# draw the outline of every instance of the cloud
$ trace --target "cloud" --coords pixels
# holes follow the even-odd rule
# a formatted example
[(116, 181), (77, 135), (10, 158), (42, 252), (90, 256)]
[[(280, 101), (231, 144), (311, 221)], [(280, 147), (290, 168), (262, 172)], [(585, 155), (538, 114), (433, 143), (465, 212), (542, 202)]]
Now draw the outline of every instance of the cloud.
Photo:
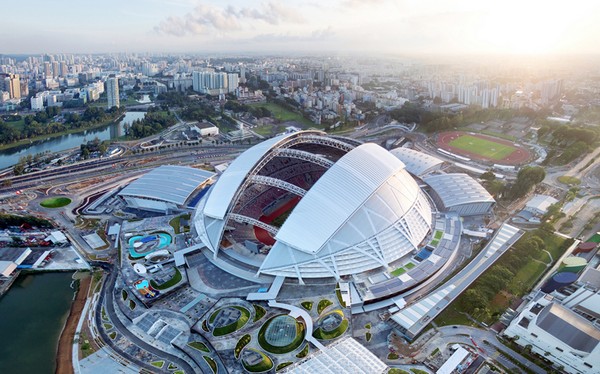
[(223, 8), (212, 5), (204, 4), (199, 4), (190, 12), (181, 17), (175, 16), (170, 16), (159, 23), (154, 29), (157, 33), (168, 34), (178, 36), (183, 36), (187, 34), (207, 34), (214, 31), (221, 32), (240, 30), (249, 23), (256, 21), (266, 22), (271, 25), (278, 25), (284, 22), (297, 23), (301, 23), (305, 21), (303, 17), (296, 11), (277, 1), (272, 1), (264, 3), (258, 8), (239, 7), (229, 6)]
[(344, 0), (346, 1), (342, 1), (341, 5), (344, 7), (350, 7), (352, 8), (362, 6), (370, 6), (379, 5), (387, 1), (385, 0)]
[(258, 35), (252, 38), (251, 41), (264, 43), (265, 42), (287, 43), (288, 42), (308, 42), (306, 41), (314, 42), (323, 41), (331, 39), (335, 34), (330, 25), (329, 27), (315, 30), (308, 34), (299, 35), (289, 34), (290, 33), (279, 34), (275, 33), (263, 34)]

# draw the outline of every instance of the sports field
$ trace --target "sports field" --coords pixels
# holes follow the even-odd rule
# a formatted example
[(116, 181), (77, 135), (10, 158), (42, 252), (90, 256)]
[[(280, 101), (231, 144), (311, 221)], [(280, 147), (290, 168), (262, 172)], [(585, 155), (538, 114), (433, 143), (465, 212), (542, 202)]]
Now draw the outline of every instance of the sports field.
[(466, 151), (478, 154), (484, 157), (494, 160), (502, 160), (514, 152), (516, 148), (512, 146), (495, 142), (493, 141), (465, 134), (449, 142), (448, 145)]

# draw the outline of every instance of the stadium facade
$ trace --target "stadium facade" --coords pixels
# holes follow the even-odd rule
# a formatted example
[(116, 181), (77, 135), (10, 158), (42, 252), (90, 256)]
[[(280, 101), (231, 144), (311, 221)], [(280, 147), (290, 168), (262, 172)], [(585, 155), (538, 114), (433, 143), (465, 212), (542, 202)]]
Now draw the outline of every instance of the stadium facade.
[(302, 282), (310, 278), (335, 278), (387, 268), (395, 261), (418, 249), (431, 230), (432, 222), (432, 208), (428, 199), (406, 170), (403, 162), (382, 147), (371, 143), (362, 144), (356, 140), (328, 135), (319, 131), (304, 131), (276, 136), (247, 150), (234, 160), (198, 205), (194, 220), (194, 228), (198, 237), (214, 256), (247, 271), (254, 271), (256, 275), (263, 274), (295, 278)]

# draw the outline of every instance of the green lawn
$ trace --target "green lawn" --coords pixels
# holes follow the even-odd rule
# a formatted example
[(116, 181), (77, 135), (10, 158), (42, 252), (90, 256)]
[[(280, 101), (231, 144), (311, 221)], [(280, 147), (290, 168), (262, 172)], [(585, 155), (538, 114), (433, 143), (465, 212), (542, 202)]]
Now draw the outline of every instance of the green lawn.
[(211, 357), (207, 356), (203, 356), (203, 358), (208, 364), (211, 368), (213, 372), (213, 373), (217, 373), (217, 365), (215, 361)]
[(238, 309), (241, 313), (240, 318), (236, 321), (228, 325), (214, 328), (213, 332), (213, 336), (221, 336), (229, 334), (242, 328), (248, 321), (250, 316), (250, 312), (246, 308), (236, 305), (232, 308)]
[(301, 301), (301, 306), (308, 311), (310, 311), (311, 310), (313, 306), (313, 302), (311, 301), (303, 301), (302, 303)]
[(515, 151), (515, 147), (498, 143), (488, 140), (469, 135), (462, 135), (449, 143), (450, 146), (481, 155), (481, 156), (495, 160), (499, 160), (503, 159)]
[(164, 283), (159, 285), (153, 280), (150, 281), (152, 287), (158, 290), (164, 290), (174, 286), (179, 283), (182, 279), (182, 275), (178, 268), (175, 268), (175, 273), (172, 278)]
[(192, 341), (194, 342), (189, 342), (188, 345), (191, 346), (191, 347), (204, 352), (210, 352), (209, 348), (202, 342)]
[(406, 264), (405, 263), (405, 267), (410, 270), (411, 269), (415, 267), (416, 265), (414, 263), (410, 262)]
[(390, 273), (392, 276), (396, 277), (405, 273), (406, 271), (407, 270), (403, 268), (405, 267), (400, 267), (394, 270)]
[(564, 175), (566, 176), (562, 176), (558, 177), (558, 181), (561, 183), (571, 186), (576, 186), (580, 184), (581, 182), (581, 180), (575, 177)]
[(317, 313), (320, 314), (321, 314), (324, 309), (333, 304), (334, 303), (327, 299), (321, 299), (318, 304), (317, 307)]
[(251, 341), (251, 337), (248, 333), (241, 337), (236, 344), (234, 351), (234, 356), (236, 359), (240, 357), (239, 356), (243, 348)]
[(434, 234), (434, 239), (440, 240), (441, 239), (443, 235), (443, 231), (439, 230), (436, 230)]
[(253, 322), (257, 322), (259, 320), (266, 314), (266, 310), (261, 306), (257, 304), (253, 304), (253, 306), (255, 310), (255, 315), (253, 321)]
[(249, 104), (249, 106), (256, 107), (263, 107), (267, 109), (272, 113), (273, 117), (282, 122), (293, 121), (297, 122), (305, 126), (310, 127), (315, 125), (300, 114), (290, 111), (274, 103), (255, 103), (253, 104)]
[(252, 348), (248, 348), (251, 350), (259, 353), (262, 357), (262, 361), (255, 365), (247, 365), (244, 361), (243, 364), (244, 368), (250, 372), (263, 372), (269, 370), (274, 366), (273, 362), (267, 355), (260, 351)]
[(313, 337), (314, 337), (320, 340), (329, 340), (334, 339), (344, 334), (344, 333), (348, 328), (349, 322), (345, 317), (339, 326), (331, 331), (325, 331), (318, 327), (313, 333)]
[(72, 200), (68, 198), (64, 197), (57, 197), (53, 198), (49, 198), (44, 200), (39, 204), (43, 207), (48, 208), (58, 208), (63, 207), (71, 203)]

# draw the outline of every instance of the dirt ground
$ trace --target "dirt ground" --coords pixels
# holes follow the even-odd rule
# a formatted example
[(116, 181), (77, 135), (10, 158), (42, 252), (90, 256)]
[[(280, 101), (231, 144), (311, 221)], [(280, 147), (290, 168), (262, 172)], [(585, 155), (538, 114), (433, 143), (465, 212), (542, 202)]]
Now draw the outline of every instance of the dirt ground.
[(60, 337), (57, 353), (56, 365), (56, 374), (69, 374), (73, 373), (72, 350), (75, 331), (83, 309), (85, 305), (91, 280), (90, 276), (80, 279), (80, 287), (76, 297), (71, 306), (69, 315)]

